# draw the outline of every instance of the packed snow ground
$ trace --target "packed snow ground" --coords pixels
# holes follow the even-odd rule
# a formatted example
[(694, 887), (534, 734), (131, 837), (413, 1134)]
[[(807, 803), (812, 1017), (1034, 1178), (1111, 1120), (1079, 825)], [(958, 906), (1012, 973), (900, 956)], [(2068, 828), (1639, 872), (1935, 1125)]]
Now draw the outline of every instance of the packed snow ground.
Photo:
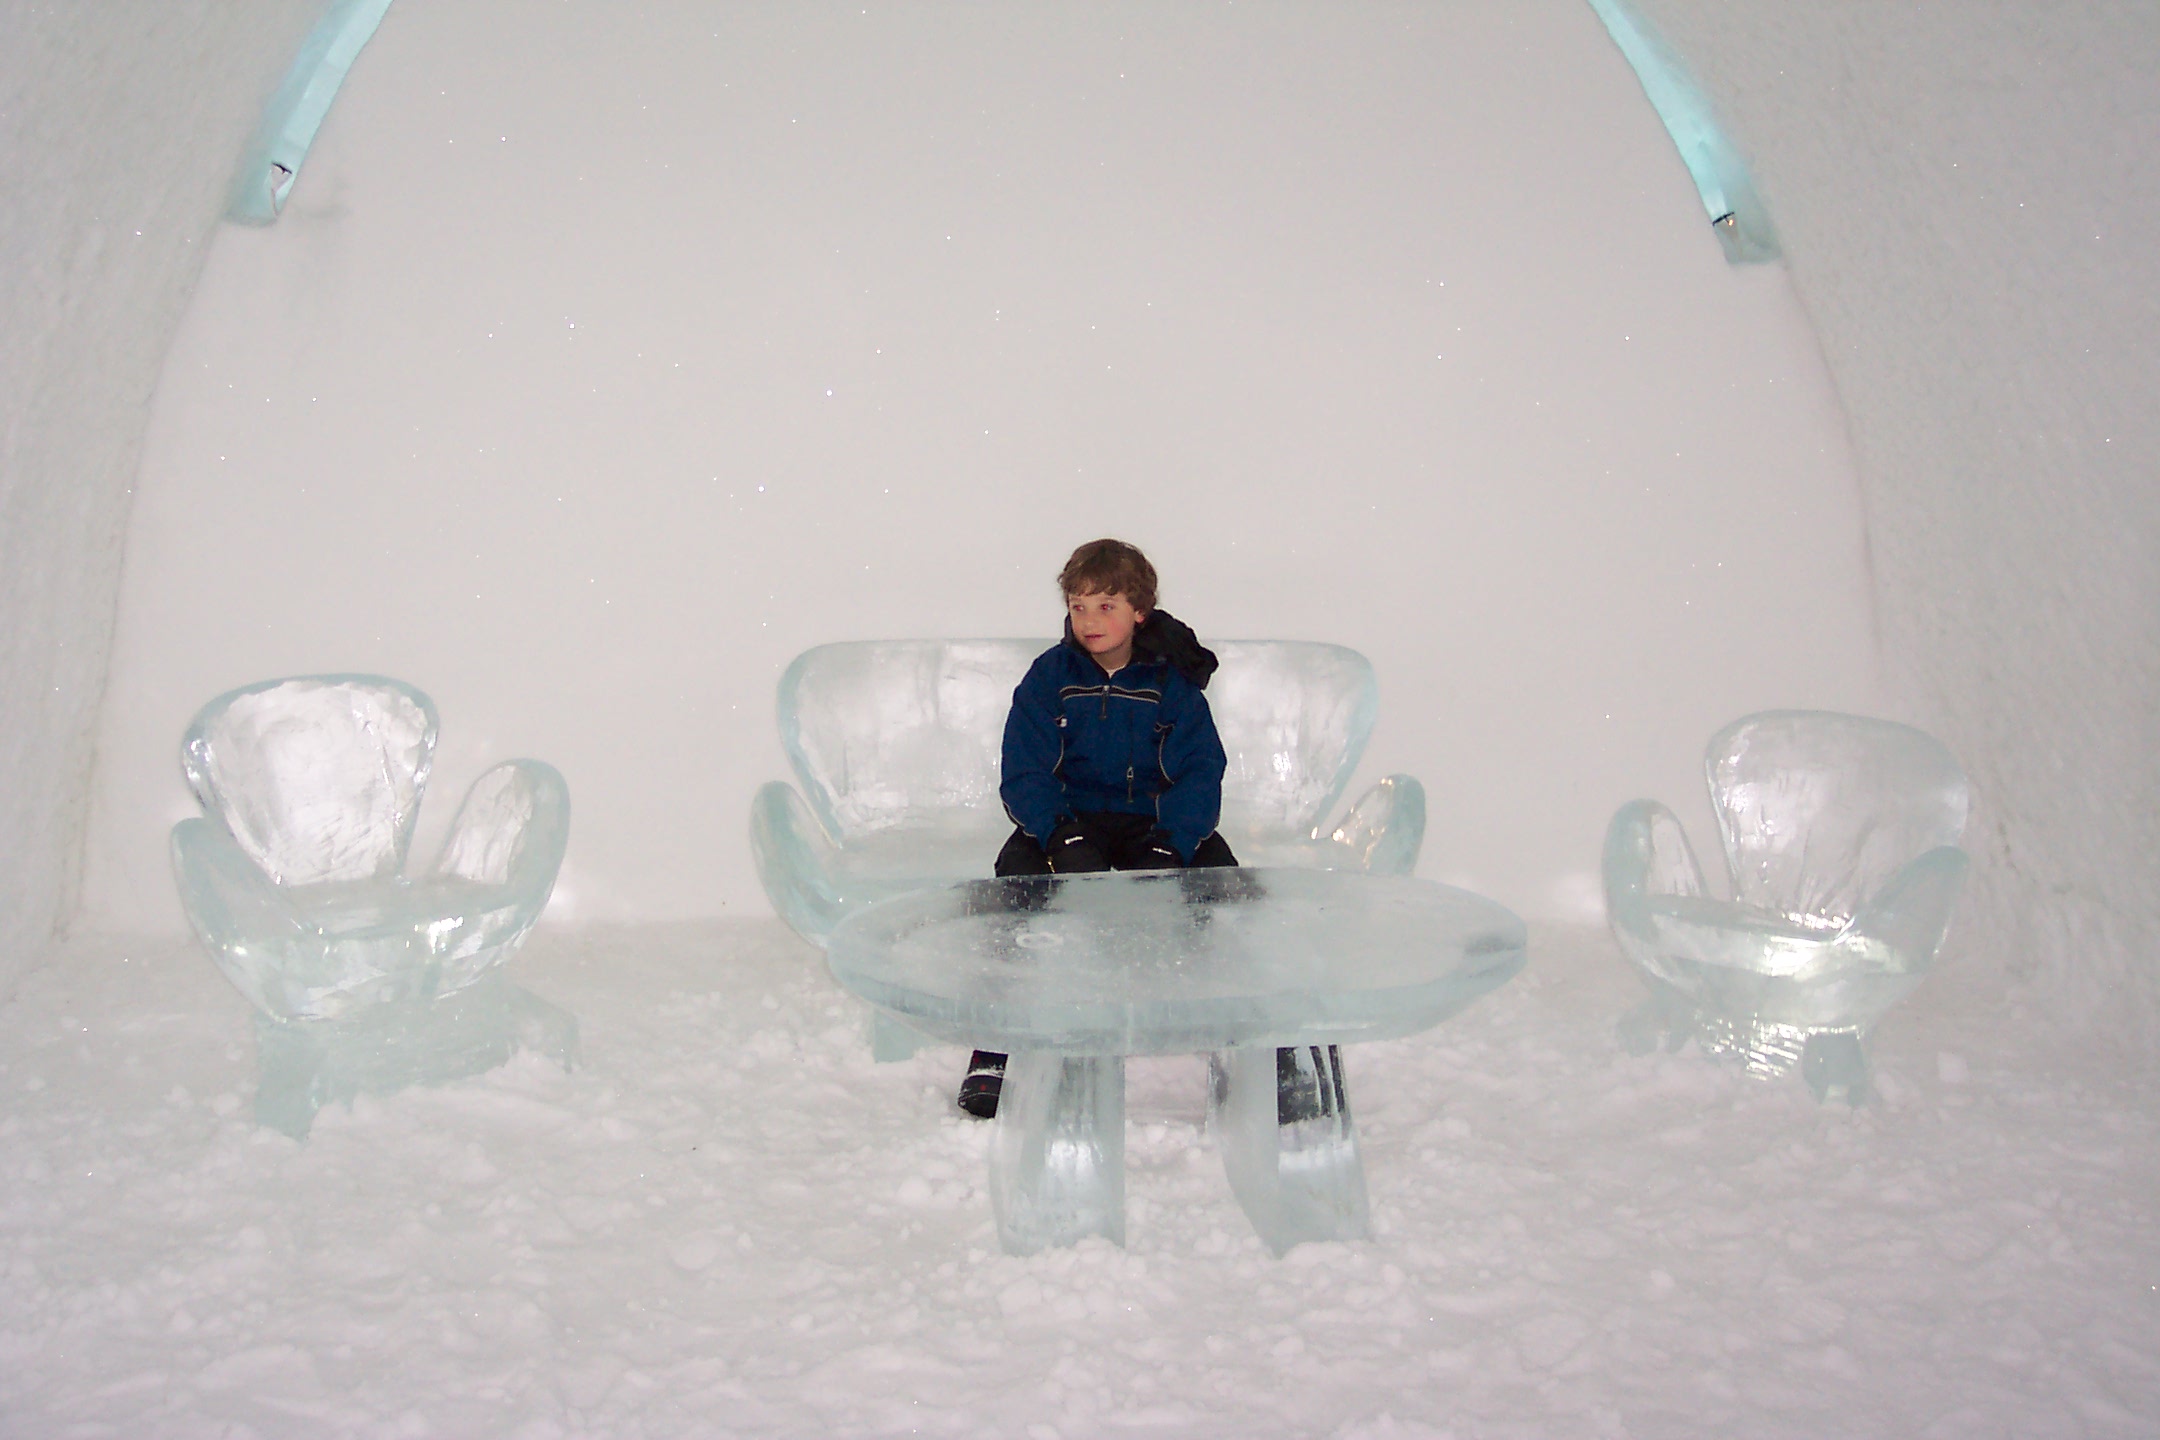
[(250, 1013), (203, 956), (180, 944), (79, 940), (0, 1009), (0, 1433), (12, 1436), (1098, 1436), (1923, 1436), (2151, 1434), (2160, 1421), (2160, 1255), (2151, 1079), (2040, 1041), (2015, 1012), (1940, 975), (1878, 1034), (1879, 1100), (1857, 1113), (1686, 1055), (1627, 1058), (1611, 1035), (1636, 986), (1602, 934), (1536, 931), (1527, 973), (1437, 1032), (1348, 1052), (1377, 1236), (1269, 1258), (1244, 1223), (1203, 1130), (1198, 1061), (1136, 1061), (1130, 1070), (1128, 1248), (1098, 1242), (1022, 1260), (997, 1254), (984, 1185), (987, 1128), (951, 1110), (956, 1051), (874, 1066), (856, 1007), (776, 922), (538, 932), (512, 967), (521, 983), (581, 1017), (584, 1062), (570, 1074), (528, 1057), (473, 1081), (325, 1112), (305, 1145), (253, 1126)]

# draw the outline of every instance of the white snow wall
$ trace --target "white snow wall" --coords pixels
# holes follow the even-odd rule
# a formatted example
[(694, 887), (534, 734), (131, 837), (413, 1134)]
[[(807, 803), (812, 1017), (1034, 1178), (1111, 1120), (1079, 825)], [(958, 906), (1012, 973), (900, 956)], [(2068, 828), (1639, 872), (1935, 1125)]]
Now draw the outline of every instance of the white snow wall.
[[(2153, 445), (2153, 195), (2155, 19), (2146, 5), (1813, 6), (1645, 2), (1721, 102), (1775, 207), (1798, 286), (1822, 336), (1859, 448), (1891, 678), (1907, 714), (1948, 737), (1982, 787), (1977, 907), (1968, 909), (1965, 944), (2035, 971), (2054, 995), (2090, 1001), (2133, 990), (2135, 1029), (2150, 1038), (2154, 912), (2152, 727), (2155, 693), (2151, 510), (2137, 489)], [(77, 7), (0, 11), (0, 306), (0, 967), (4, 986), (63, 914), (83, 830), (88, 756), (136, 445), (147, 421), (147, 393), (207, 226), (248, 122), (298, 40), (312, 6), (196, 3), (105, 7), (90, 27)], [(221, 117), (228, 144), (196, 143), (190, 123), (206, 111)]]
[(150, 397), (248, 133), (319, 7), (313, 0), (161, 0), (157, 3), (0, 6), (0, 995), (40, 953), (75, 902), (98, 706), (103, 689), (121, 552)]
[(2093, 1029), (2154, 1043), (2160, 980), (2160, 305), (2160, 8), (2149, 3), (1733, 4), (1726, 0), (1641, 0), (1717, 97), (1780, 227), (1795, 283), (1815, 323), (1850, 421), (1864, 483), (1887, 675), (1903, 715), (1945, 738), (1976, 782), (1975, 883), (1959, 922), (1966, 948), (1996, 958)]
[(575, 808), (556, 921), (766, 914), (746, 842), (751, 795), (785, 771), (772, 716), (774, 680), (795, 652), (829, 639), (1058, 633), (1055, 571), (1075, 542), (1113, 532), (1146, 546), (1165, 576), (1165, 604), (1208, 635), (1331, 639), (1372, 657), (1383, 695), (1365, 775), (1415, 773), (1433, 801), (1424, 868), (1535, 914), (1595, 918), (1600, 836), (1615, 805), (1659, 793), (1702, 820), (1700, 744), (1719, 723), (1766, 705), (1876, 706), (1859, 484), (1826, 370), (1781, 270), (1726, 266), (1680, 159), (1598, 18), (1585, 4), (859, 6), (565, 5), (395, 5), (353, 71), (275, 228), (222, 232), (163, 377), (129, 538), (87, 861), (86, 902), (104, 923), (177, 927), (164, 834), (192, 805), (176, 773), (175, 739), (196, 707), (229, 685), (301, 670), (381, 670), (429, 691), (444, 721), (419, 854), (481, 767), (520, 752), (561, 767)]

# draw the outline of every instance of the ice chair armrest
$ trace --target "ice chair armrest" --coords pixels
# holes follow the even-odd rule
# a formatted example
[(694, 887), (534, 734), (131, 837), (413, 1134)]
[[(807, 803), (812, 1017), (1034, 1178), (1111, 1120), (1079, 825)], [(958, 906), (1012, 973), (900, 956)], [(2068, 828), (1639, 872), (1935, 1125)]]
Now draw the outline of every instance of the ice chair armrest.
[(1399, 876), (1413, 874), (1421, 850), (1426, 820), (1426, 797), (1421, 782), (1405, 773), (1386, 776), (1365, 791), (1332, 829), (1316, 830), (1313, 838), (1331, 851), (1341, 851), (1335, 862), (1347, 869), (1358, 869), (1376, 875)]
[(503, 763), (482, 774), (467, 791), (433, 872), (436, 876), (507, 888), (520, 906), (535, 913), (551, 892), (566, 849), (570, 809), (567, 784), (556, 768), (538, 760), (520, 759)]
[(279, 985), (273, 974), (245, 959), (253, 951), (277, 954), (311, 930), (288, 894), (259, 869), (221, 825), (205, 818), (191, 818), (176, 825), (170, 837), (171, 856), (181, 905), (193, 931), (210, 952), (222, 972), (249, 1001), (268, 1014), (288, 1013), (289, 997), (271, 990)]
[(298, 933), (310, 928), (287, 893), (264, 873), (220, 824), (204, 818), (192, 818), (176, 824), (171, 836), (171, 855), (183, 909), (198, 936), (216, 948), (261, 938)]
[(800, 794), (785, 782), (769, 782), (756, 793), (751, 812), (751, 849), (761, 883), (778, 916), (805, 938), (821, 946), (843, 917), (844, 907), (833, 871), (837, 850)]
[(1643, 799), (1623, 804), (1610, 822), (1604, 844), (1601, 867), (1608, 917), (1611, 924), (1642, 932), (1648, 927), (1647, 905), (1652, 896), (1702, 897), (1705, 893), (1703, 875), (1676, 814), (1658, 801)]
[(1879, 892), (1856, 912), (1840, 937), (1841, 948), (1864, 948), (1878, 964), (1900, 971), (1926, 970), (1944, 940), (1949, 920), (1969, 868), (1969, 856), (1957, 846), (1941, 846), (1927, 851), (1903, 867)]

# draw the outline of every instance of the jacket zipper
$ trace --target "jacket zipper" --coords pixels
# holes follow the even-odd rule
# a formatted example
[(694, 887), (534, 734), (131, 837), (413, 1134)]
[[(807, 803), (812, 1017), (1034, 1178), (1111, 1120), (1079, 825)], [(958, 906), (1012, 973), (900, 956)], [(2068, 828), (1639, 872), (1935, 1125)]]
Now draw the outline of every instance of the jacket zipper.
[(1128, 783), (1128, 804), (1133, 803), (1134, 782), (1135, 776), (1134, 767), (1128, 765), (1126, 776)]
[(1164, 760), (1164, 749), (1169, 728), (1158, 723), (1156, 727), (1158, 758), (1158, 771), (1162, 778), (1163, 783), (1154, 797), (1154, 806), (1158, 825), (1161, 819), (1160, 808), (1162, 793), (1174, 783), (1168, 775)]

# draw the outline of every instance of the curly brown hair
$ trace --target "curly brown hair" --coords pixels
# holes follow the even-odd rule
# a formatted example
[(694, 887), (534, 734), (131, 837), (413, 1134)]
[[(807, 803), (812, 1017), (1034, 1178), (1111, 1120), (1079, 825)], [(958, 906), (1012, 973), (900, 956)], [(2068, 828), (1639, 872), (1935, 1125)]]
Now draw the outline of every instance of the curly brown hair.
[(1074, 551), (1059, 574), (1058, 581), (1064, 596), (1099, 594), (1122, 595), (1137, 611), (1153, 611), (1157, 596), (1157, 573), (1139, 548), (1115, 539), (1103, 538), (1083, 544)]

